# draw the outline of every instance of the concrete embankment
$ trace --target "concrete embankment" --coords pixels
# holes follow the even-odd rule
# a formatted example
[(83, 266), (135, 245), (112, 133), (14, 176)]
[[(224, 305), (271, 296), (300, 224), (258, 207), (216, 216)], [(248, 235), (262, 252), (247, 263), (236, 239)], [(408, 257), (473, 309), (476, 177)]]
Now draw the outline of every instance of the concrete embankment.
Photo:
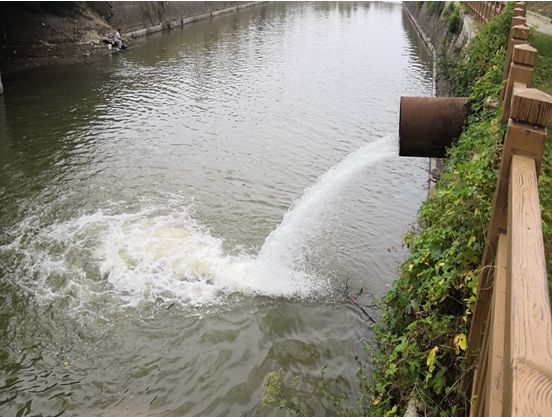
[[(445, 53), (447, 57), (454, 60), (458, 57), (461, 50), (465, 43), (475, 35), (475, 27), (473, 19), (468, 15), (463, 15), (460, 28), (454, 34), (451, 30), (448, 19), (448, 14), (454, 12), (443, 8), (440, 10), (431, 10), (427, 3), (417, 2), (403, 2), (403, 7), (405, 12), (422, 38), (433, 58), (432, 70), (433, 72), (433, 96), (448, 96), (452, 95), (452, 89), (448, 80), (439, 75), (438, 67), (439, 54)], [(439, 176), (442, 170), (443, 160), (438, 158), (431, 158), (429, 169), (430, 173), (429, 186), (430, 192), (434, 187)]]
[(131, 39), (166, 29), (170, 29), (200, 20), (214, 17), (226, 13), (234, 13), (240, 10), (263, 2), (218, 1), (210, 2), (166, 2), (156, 1), (142, 2), (136, 1), (120, 2), (30, 2), (16, 6), (11, 3), (0, 4), (0, 71), (9, 73), (21, 69), (47, 65), (83, 62), (88, 62), (95, 56), (109, 53), (107, 46), (101, 41), (107, 37), (112, 36), (118, 28), (133, 44)]
[(101, 2), (93, 3), (93, 8), (114, 28), (120, 28), (125, 36), (134, 38), (184, 25), (196, 21), (206, 19), (227, 13), (231, 13), (264, 2), (241, 2), (235, 1), (193, 2), (142, 2), (138, 1), (120, 2)]
[(439, 54), (444, 52), (448, 58), (455, 60), (458, 56), (462, 48), (468, 40), (475, 36), (475, 25), (473, 19), (470, 15), (462, 15), (461, 26), (456, 33), (452, 33), (448, 20), (448, 11), (444, 8), (441, 10), (431, 10), (427, 2), (403, 2), (403, 6), (407, 14), (420, 34), (433, 56), (434, 60), (433, 68), (435, 81), (434, 95), (439, 96), (451, 96), (451, 89), (449, 83), (439, 75), (437, 62), (439, 58)]

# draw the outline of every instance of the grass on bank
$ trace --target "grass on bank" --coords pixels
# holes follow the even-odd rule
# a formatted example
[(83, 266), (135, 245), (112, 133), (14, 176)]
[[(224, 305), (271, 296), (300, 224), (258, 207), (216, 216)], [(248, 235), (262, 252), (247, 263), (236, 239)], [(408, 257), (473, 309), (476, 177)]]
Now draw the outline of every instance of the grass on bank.
[[(482, 27), (477, 35), (464, 50), (456, 63), (444, 59), (440, 61), (441, 73), (450, 80), (456, 95), (469, 95), (473, 110), (465, 130), (457, 143), (449, 150), (444, 171), (434, 192), (420, 209), (417, 227), (404, 237), (412, 254), (400, 269), (400, 275), (383, 301), (382, 317), (376, 328), (376, 346), (366, 348), (374, 351), (371, 378), (361, 368), (358, 374), (361, 393), (354, 407), (347, 407), (344, 394), (336, 394), (327, 386), (326, 390), (337, 415), (354, 417), (361, 416), (387, 417), (404, 415), (410, 401), (414, 399), (424, 416), (467, 416), (470, 394), (463, 389), (461, 380), (468, 370), (464, 359), (472, 310), (474, 304), (486, 229), (488, 224), (498, 168), (498, 162), (505, 126), (501, 124), (499, 111), (485, 106), (490, 101), (497, 101), (502, 84), (502, 74), (512, 9), (511, 4), (505, 13)], [(540, 194), (550, 284), (552, 273), (552, 140), (548, 139), (540, 181)], [(298, 416), (306, 415), (300, 403), (293, 399), (293, 392), (283, 384), (283, 374), (277, 372), (268, 375), (265, 386), (265, 400), (267, 404), (287, 409)], [(552, 37), (532, 33), (531, 42), (540, 52), (535, 77), (536, 86), (550, 92), (552, 84)]]
[[(489, 220), (496, 179), (501, 143), (506, 127), (500, 123), (500, 111), (487, 108), (485, 104), (497, 100), (502, 84), (502, 74), (512, 6), (505, 13), (482, 27), (475, 39), (466, 47), (457, 64), (444, 59), (441, 63), (441, 72), (452, 82), (455, 95), (469, 95), (474, 113), (470, 116), (467, 128), (457, 142), (449, 151), (445, 170), (433, 195), (422, 206), (418, 217), (419, 229), (406, 236), (412, 255), (401, 268), (401, 275), (385, 298), (383, 317), (377, 328), (378, 353), (375, 358), (376, 401), (382, 404), (374, 415), (380, 416), (403, 415), (409, 400), (414, 397), (426, 415), (435, 416), (467, 415), (470, 393), (463, 390), (460, 381), (468, 370), (464, 359), (470, 320), (475, 299), (486, 228)], [(549, 133), (539, 185), (545, 244), (547, 254), (549, 291), (552, 287), (552, 139)], [(552, 37), (533, 32), (530, 41), (539, 53), (535, 76), (535, 86), (549, 93), (552, 89)]]
[(485, 106), (485, 102), (498, 100), (511, 14), (509, 10), (481, 28), (478, 34), (463, 51), (457, 63), (441, 58), (440, 73), (449, 80), (456, 95), (469, 95), (473, 110), (465, 130), (457, 143), (449, 150), (443, 173), (432, 196), (422, 205), (418, 218), (418, 228), (405, 237), (412, 256), (401, 266), (400, 275), (392, 289), (385, 297), (382, 318), (376, 329), (378, 352), (374, 358), (375, 365), (374, 376), (377, 408), (374, 416), (403, 415), (412, 397), (427, 416), (450, 416), (465, 415), (469, 402), (469, 395), (463, 388), (461, 381), (466, 372), (465, 352), (472, 308), (474, 304), (486, 228), (489, 220), (497, 172), (497, 148), (504, 132), (498, 111)]

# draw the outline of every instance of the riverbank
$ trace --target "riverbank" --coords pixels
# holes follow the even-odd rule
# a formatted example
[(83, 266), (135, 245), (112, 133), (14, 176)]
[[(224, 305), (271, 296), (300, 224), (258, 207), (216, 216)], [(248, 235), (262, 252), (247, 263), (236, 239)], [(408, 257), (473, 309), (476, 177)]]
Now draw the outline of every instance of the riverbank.
[(31, 3), (27, 5), (0, 5), (0, 26), (1, 30), (0, 51), (0, 69), (4, 74), (27, 68), (65, 63), (85, 62), (91, 58), (108, 52), (106, 45), (101, 43), (102, 39), (113, 33), (113, 28), (85, 4), (75, 3), (70, 7)]
[(15, 72), (22, 69), (61, 64), (88, 63), (98, 57), (113, 53), (103, 41), (120, 27), (130, 46), (134, 44), (136, 38), (160, 31), (179, 27), (194, 22), (241, 10), (264, 2), (229, 2), (219, 1), (213, 2), (62, 2), (45, 3), (32, 2), (23, 6), (0, 5), (0, 70), (5, 73)]
[(470, 96), (473, 112), (464, 133), (449, 151), (443, 173), (434, 192), (420, 210), (417, 229), (404, 236), (412, 255), (401, 267), (400, 276), (384, 300), (382, 319), (376, 329), (378, 348), (374, 368), (376, 415), (403, 415), (409, 402), (414, 399), (420, 411), (428, 415), (463, 415), (470, 400), (459, 381), (466, 372), (464, 351), (475, 293), (482, 249), (496, 177), (496, 148), (500, 141), (502, 129), (498, 110), (484, 107), (484, 102), (498, 98), (502, 77), (502, 70), (511, 14), (510, 10), (484, 27), (463, 51), (457, 65), (443, 67), (443, 76), (453, 80), (467, 74), (473, 76), (462, 78), (464, 89), (471, 92)]
[[(412, 256), (400, 267), (400, 275), (383, 301), (381, 321), (376, 325), (376, 347), (367, 347), (374, 352), (371, 379), (362, 367), (357, 376), (362, 391), (354, 408), (343, 407), (343, 398), (328, 392), (340, 415), (388, 417), (392, 416), (417, 415), (449, 417), (468, 414), (471, 390), (464, 385), (463, 378), (471, 371), (466, 362), (467, 337), (479, 281), (480, 267), (495, 186), (505, 128), (501, 121), (501, 110), (487, 104), (497, 102), (502, 85), (502, 74), (512, 14), (511, 3), (502, 15), (481, 26), (478, 35), (465, 47), (456, 63), (444, 58), (440, 64), (441, 74), (452, 82), (453, 94), (468, 94), (472, 111), (463, 134), (449, 150), (442, 175), (434, 191), (420, 209), (416, 227), (404, 237)], [(539, 182), (543, 228), (548, 271), (549, 292), (552, 286), (552, 143), (549, 132)], [(552, 38), (540, 33), (532, 33), (530, 41), (540, 52), (534, 79), (535, 86), (550, 93), (551, 82)]]
[[(480, 28), (479, 33), (462, 52), (458, 62), (445, 61), (440, 63), (441, 74), (450, 80), (454, 94), (469, 94), (472, 112), (464, 133), (449, 151), (442, 176), (434, 192), (420, 210), (417, 228), (404, 237), (412, 255), (401, 267), (400, 276), (384, 300), (382, 318), (376, 329), (377, 351), (374, 360), (374, 409), (371, 414), (377, 416), (404, 415), (409, 405), (415, 404), (420, 414), (432, 416), (464, 415), (468, 409), (470, 393), (463, 388), (462, 379), (469, 371), (465, 361), (466, 342), (475, 298), (485, 237), (496, 180), (502, 138), (504, 133), (500, 110), (486, 104), (498, 101), (511, 16), (511, 5), (505, 13)], [(549, 290), (552, 283), (551, 242), (552, 176), (552, 144), (549, 136), (539, 182), (544, 234), (548, 264)], [(539, 33), (532, 33), (530, 41), (539, 51), (539, 60), (536, 68), (535, 85), (550, 93), (552, 48), (552, 38)]]

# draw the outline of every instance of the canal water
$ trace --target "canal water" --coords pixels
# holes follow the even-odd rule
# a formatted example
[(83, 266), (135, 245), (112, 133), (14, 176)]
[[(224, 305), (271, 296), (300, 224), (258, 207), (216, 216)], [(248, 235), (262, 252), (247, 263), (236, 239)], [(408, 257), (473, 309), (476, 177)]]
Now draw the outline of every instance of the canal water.
[(344, 291), (364, 289), (363, 302), (368, 304), (388, 290), (406, 253), (400, 237), (412, 226), (417, 210), (427, 194), (428, 160), (397, 157), (399, 102), (400, 95), (430, 95), (432, 83), (428, 57), (399, 4), (369, 3), (279, 3), (262, 5), (139, 40), (137, 47), (87, 65), (58, 66), (4, 76), (6, 90), (0, 104), (0, 416), (285, 416), (286, 412), (262, 406), (264, 375), (281, 367), (287, 377), (298, 376), (299, 397), (311, 415), (332, 415), (320, 387), (322, 367), (327, 379), (355, 398), (356, 358), (370, 360), (363, 348), (372, 336), (367, 316), (345, 300)]

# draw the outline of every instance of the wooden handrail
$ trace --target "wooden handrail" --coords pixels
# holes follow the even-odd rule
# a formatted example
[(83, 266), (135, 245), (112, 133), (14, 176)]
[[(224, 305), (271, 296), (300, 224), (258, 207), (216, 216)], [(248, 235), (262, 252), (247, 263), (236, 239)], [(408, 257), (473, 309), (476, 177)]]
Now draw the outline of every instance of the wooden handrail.
[(505, 7), (506, 2), (502, 1), (497, 2), (479, 1), (472, 2), (463, 2), (468, 8), (473, 16), (477, 19), (482, 21), (487, 22), (494, 17), (502, 13)]
[(484, 256), (492, 256), (491, 260), (483, 266), (469, 340), (469, 361), (478, 359), (473, 379), (470, 417), (493, 416), (515, 417), (552, 416), (552, 325), (537, 180), (543, 155), (548, 123), (552, 118), (552, 97), (538, 90), (530, 88), (521, 83), (514, 83), (508, 125)]
[(512, 61), (510, 65), (509, 76), (504, 88), (503, 111), (503, 121), (507, 122), (510, 115), (510, 108), (513, 90), (515, 83), (522, 83), (530, 87), (532, 86), (533, 74), (537, 56), (537, 50), (529, 45), (527, 44), (522, 44), (514, 46), (512, 56)]
[[(527, 34), (524, 26), (514, 25), (511, 32), (509, 47), (510, 55), (507, 59), (508, 77), (503, 93), (503, 120), (508, 122), (489, 226), (487, 232), (479, 284), (469, 336), (467, 364), (477, 364), (473, 377), (470, 416), (515, 417), (552, 416), (552, 320), (548, 290), (546, 265), (537, 180), (542, 162), (548, 125), (552, 119), (552, 97), (531, 87), (537, 51), (518, 36)], [(519, 2), (515, 7), (524, 10), (525, 3)], [(517, 16), (512, 21), (519, 22), (523, 17)]]
[(508, 218), (508, 257), (507, 304), (509, 308), (506, 317), (506, 346), (504, 360), (506, 380), (504, 397), (506, 401), (504, 405), (505, 416), (552, 416), (552, 321), (548, 294), (546, 266), (535, 160), (529, 156), (514, 155), (511, 165)]

